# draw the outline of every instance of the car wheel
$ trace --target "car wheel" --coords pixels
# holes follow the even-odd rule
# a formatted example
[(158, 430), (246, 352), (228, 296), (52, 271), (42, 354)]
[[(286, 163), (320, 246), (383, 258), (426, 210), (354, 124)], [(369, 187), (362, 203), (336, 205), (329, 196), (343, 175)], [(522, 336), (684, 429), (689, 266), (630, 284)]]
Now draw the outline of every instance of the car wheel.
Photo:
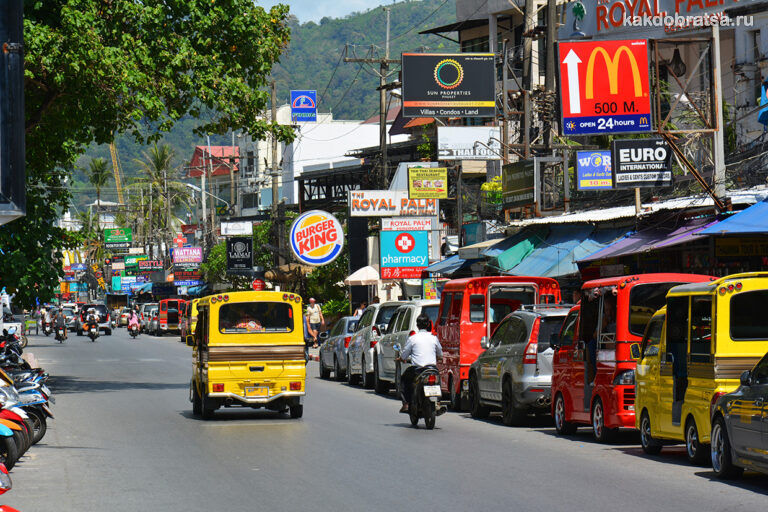
[(347, 357), (347, 384), (351, 386), (357, 384), (358, 380), (358, 376), (354, 375), (352, 372), (351, 361), (350, 357)]
[(616, 430), (605, 427), (605, 413), (601, 398), (598, 397), (593, 404), (591, 418), (594, 439), (601, 443), (606, 443), (610, 441)]
[(708, 447), (700, 442), (698, 431), (695, 421), (691, 416), (686, 422), (685, 433), (685, 437), (686, 451), (689, 462), (695, 465), (703, 465), (707, 462), (708, 454)]
[(452, 375), (449, 379), (449, 389), (450, 405), (452, 410), (458, 412), (463, 410), (461, 399), (461, 381), (459, 381), (459, 385), (457, 386), (454, 381)]
[(553, 418), (556, 430), (559, 435), (571, 435), (575, 433), (577, 429), (576, 425), (570, 422), (566, 421), (566, 412), (564, 396), (559, 392), (556, 396), (553, 414)]
[(484, 419), (488, 417), (490, 412), (488, 408), (480, 403), (479, 386), (475, 374), (470, 375), (469, 396), (471, 406), (470, 413), (473, 418), (480, 419)]
[(334, 354), (334, 365), (333, 369), (334, 375), (335, 380), (340, 381), (344, 379), (345, 378), (345, 374), (340, 368), (339, 362), (337, 357)]
[(513, 394), (511, 383), (508, 379), (503, 383), (502, 394), (502, 419), (504, 424), (508, 426), (518, 426), (524, 423), (527, 418), (527, 410), (514, 407), (516, 404)]
[(740, 477), (743, 473), (743, 469), (733, 464), (731, 448), (726, 427), (725, 422), (722, 416), (718, 416), (713, 423), (711, 437), (711, 457), (713, 470), (719, 479), (730, 479)]
[(380, 378), (380, 371), (378, 362), (378, 358), (374, 357), (374, 387), (375, 393), (379, 394), (384, 395), (388, 394), (389, 390), (389, 383), (388, 383)]
[(659, 441), (654, 439), (652, 436), (650, 419), (647, 411), (643, 411), (640, 423), (640, 429), (641, 445), (643, 450), (646, 454), (653, 455), (659, 454), (663, 446)]
[(364, 389), (371, 389), (373, 386), (373, 373), (368, 373), (365, 368), (367, 367), (364, 355), (361, 360), (361, 375), (362, 385)]
[(302, 417), (303, 415), (303, 405), (301, 404), (296, 404), (298, 405), (294, 405), (290, 406), (290, 417), (293, 419), (298, 419)]
[(321, 379), (326, 379), (326, 380), (330, 378), (330, 370), (326, 368), (324, 363), (322, 353), (319, 358), (319, 375)]

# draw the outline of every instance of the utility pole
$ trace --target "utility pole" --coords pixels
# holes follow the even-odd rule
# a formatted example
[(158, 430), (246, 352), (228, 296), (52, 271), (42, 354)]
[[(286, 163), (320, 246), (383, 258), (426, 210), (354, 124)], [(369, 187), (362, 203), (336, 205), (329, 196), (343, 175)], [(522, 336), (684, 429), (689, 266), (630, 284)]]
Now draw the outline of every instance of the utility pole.
[[(213, 158), (210, 141), (210, 137), (208, 134), (207, 139), (208, 155), (208, 159), (210, 175), (211, 179), (209, 181), (209, 193), (212, 197), (216, 197), (212, 192), (213, 170)], [(210, 234), (211, 245), (213, 245), (215, 225), (215, 204), (212, 200), (211, 203)], [(204, 191), (201, 195), (205, 196)], [(205, 184), (203, 181), (203, 187)], [(204, 203), (205, 205), (205, 198)]]
[[(278, 168), (279, 164), (278, 159), (278, 141), (274, 132), (271, 136), (271, 163), (272, 197), (271, 214), (278, 250), (275, 254), (275, 260), (277, 267), (283, 263), (283, 258), (279, 255), (283, 247), (282, 240), (282, 226), (283, 220), (280, 214), (279, 203), (279, 183), (280, 173)], [(272, 123), (276, 123), (277, 115), (277, 104), (276, 81), (273, 79), (271, 83), (271, 119)]]
[(724, 136), (725, 128), (723, 112), (723, 100), (721, 71), (720, 38), (719, 27), (716, 23), (712, 23), (713, 51), (714, 106), (716, 118), (717, 129), (713, 134), (714, 188), (715, 195), (719, 198), (724, 198), (726, 194), (725, 187), (725, 175)]
[(235, 186), (235, 179), (234, 175), (236, 158), (235, 155), (235, 134), (233, 129), (232, 132), (232, 156), (230, 160), (230, 206), (233, 210), (236, 201)]
[(152, 260), (154, 256), (153, 249), (153, 241), (152, 237), (153, 229), (153, 184), (150, 177), (149, 188), (149, 198), (150, 202), (149, 211), (149, 225), (148, 229), (149, 249), (149, 256)]
[(389, 64), (395, 64), (401, 61), (390, 58), (390, 22), (391, 8), (387, 7), (382, 7), (386, 13), (386, 26), (387, 26), (384, 58), (344, 58), (344, 62), (350, 63), (369, 64), (379, 64), (380, 68), (378, 73), (380, 80), (380, 84), (378, 89), (380, 94), (380, 146), (382, 170), (380, 184), (382, 186), (386, 186), (389, 180), (388, 167), (387, 140), (387, 107), (386, 102), (387, 86), (386, 81), (390, 73), (389, 68)]
[(457, 206), (457, 221), (458, 243), (459, 249), (462, 245), (462, 236), (463, 214), (463, 196), (462, 185), (462, 164), (458, 163), (456, 166), (457, 170), (457, 190), (456, 194)]
[[(556, 71), (555, 60), (555, 50), (557, 34), (557, 0), (547, 0), (547, 32), (546, 36), (547, 46), (546, 72), (545, 79), (545, 88), (552, 98), (556, 97), (555, 75)], [(545, 125), (544, 142), (547, 147), (551, 148), (553, 130), (555, 121), (554, 116), (555, 109), (553, 107), (550, 119)]]
[(166, 199), (166, 230), (167, 234), (165, 250), (163, 254), (163, 261), (164, 261), (171, 256), (169, 251), (173, 237), (171, 222), (171, 201), (170, 192), (168, 186), (167, 168), (165, 166), (163, 169), (164, 186)]
[(507, 88), (508, 74), (508, 39), (504, 39), (502, 47), (502, 104), (503, 108), (502, 131), (501, 135), (502, 143), (501, 152), (502, 150), (502, 164), (505, 165), (509, 163), (509, 100)]
[(201, 227), (201, 245), (205, 251), (206, 243), (206, 232), (207, 234), (206, 225), (206, 218), (207, 210), (206, 195), (204, 192), (206, 189), (206, 178), (207, 168), (205, 158), (203, 160), (203, 166), (201, 178), (201, 194), (202, 206)]
[(530, 140), (530, 133), (532, 122), (532, 108), (530, 95), (532, 88), (532, 64), (533, 42), (533, 31), (535, 27), (536, 15), (534, 0), (525, 0), (524, 21), (523, 50), (523, 91), (521, 91), (523, 96), (523, 112), (522, 141), (524, 158), (527, 159), (531, 157)]

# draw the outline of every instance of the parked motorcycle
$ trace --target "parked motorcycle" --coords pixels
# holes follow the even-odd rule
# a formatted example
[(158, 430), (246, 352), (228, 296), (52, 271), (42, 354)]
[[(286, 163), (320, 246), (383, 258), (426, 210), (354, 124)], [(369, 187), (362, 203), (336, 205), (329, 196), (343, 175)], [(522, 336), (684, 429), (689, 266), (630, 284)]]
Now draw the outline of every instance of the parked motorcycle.
[[(6, 466), (0, 463), (0, 494), (3, 494), (7, 492), (12, 489), (12, 482)], [(19, 512), (18, 510), (9, 506), (5, 505), (0, 505), (0, 512)]]
[(99, 336), (99, 328), (97, 324), (93, 324), (89, 326), (88, 331), (88, 335), (92, 342), (95, 342), (96, 340)]
[(61, 343), (66, 339), (65, 330), (63, 327), (57, 327), (55, 339)]
[(5, 425), (0, 424), (0, 464), (2, 464), (8, 469), (12, 469), (19, 457), (17, 445), (13, 435), (13, 431)]

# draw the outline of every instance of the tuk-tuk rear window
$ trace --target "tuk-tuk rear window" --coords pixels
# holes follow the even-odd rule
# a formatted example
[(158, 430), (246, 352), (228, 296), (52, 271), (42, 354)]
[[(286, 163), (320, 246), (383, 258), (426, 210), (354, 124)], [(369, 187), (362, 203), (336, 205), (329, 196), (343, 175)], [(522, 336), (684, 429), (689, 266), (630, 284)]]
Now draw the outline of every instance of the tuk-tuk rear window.
[(747, 341), (750, 340), (768, 340), (768, 315), (765, 314), (765, 305), (768, 300), (768, 290), (757, 290), (734, 294), (731, 298), (730, 303), (730, 327), (731, 339)]
[(250, 302), (242, 303), (224, 304), (219, 311), (219, 331), (224, 334), (265, 333), (283, 333), (292, 332), (294, 328), (293, 310), (291, 304), (279, 302)]
[(662, 283), (653, 283), (636, 285), (630, 290), (629, 319), (629, 333), (639, 336), (643, 336), (647, 325), (654, 313), (665, 305), (667, 292), (673, 287), (683, 283), (675, 283), (666, 282)]

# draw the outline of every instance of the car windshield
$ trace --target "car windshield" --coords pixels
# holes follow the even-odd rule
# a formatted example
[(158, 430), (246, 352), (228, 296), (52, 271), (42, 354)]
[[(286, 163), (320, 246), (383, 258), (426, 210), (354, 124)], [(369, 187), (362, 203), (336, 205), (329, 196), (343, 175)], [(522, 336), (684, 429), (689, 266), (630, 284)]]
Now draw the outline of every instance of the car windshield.
[(62, 310), (64, 315), (67, 317), (71, 317), (74, 316), (74, 310), (70, 308), (66, 308)]
[(629, 332), (637, 336), (643, 336), (646, 325), (655, 312), (659, 310), (665, 303), (667, 293), (669, 289), (682, 283), (674, 283), (666, 282), (664, 283), (641, 284), (633, 287), (630, 293), (629, 318)]
[(294, 327), (293, 310), (290, 304), (279, 302), (252, 302), (244, 303), (224, 304), (219, 311), (219, 331), (224, 334), (243, 333), (259, 333), (292, 332)]

